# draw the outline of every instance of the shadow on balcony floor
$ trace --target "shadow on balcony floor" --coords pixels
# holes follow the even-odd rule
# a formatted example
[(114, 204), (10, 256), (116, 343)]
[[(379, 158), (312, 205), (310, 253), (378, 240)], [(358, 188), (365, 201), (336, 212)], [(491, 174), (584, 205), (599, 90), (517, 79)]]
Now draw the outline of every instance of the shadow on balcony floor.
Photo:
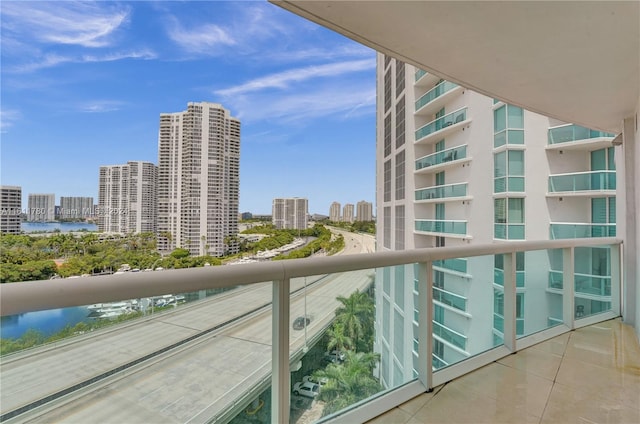
[(616, 319), (585, 327), (541, 343), (504, 358), (448, 383), (399, 406), (369, 422), (378, 424), (393, 423), (421, 424), (432, 423), (640, 423), (640, 346), (632, 328)]

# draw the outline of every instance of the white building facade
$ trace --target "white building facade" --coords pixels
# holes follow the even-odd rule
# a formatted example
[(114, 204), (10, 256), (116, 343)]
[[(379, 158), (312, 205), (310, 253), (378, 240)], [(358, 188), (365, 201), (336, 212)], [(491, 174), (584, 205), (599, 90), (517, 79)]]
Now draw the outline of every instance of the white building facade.
[(352, 223), (354, 222), (354, 205), (352, 204), (345, 204), (343, 208), (343, 216), (342, 218), (343, 222)]
[(333, 202), (330, 207), (329, 216), (330, 221), (335, 222), (339, 222), (341, 219), (341, 204), (338, 202)]
[(367, 202), (363, 200), (358, 202), (356, 206), (356, 221), (373, 221), (373, 206), (371, 202)]
[(308, 228), (308, 199), (294, 197), (296, 198), (274, 198), (272, 205), (272, 222), (276, 229), (298, 229), (303, 230)]
[(0, 187), (0, 233), (12, 234), (16, 234), (20, 233), (21, 229), (22, 199), (22, 190), (20, 186), (12, 186), (4, 185)]
[(81, 220), (93, 217), (94, 197), (68, 196), (61, 196), (60, 200), (59, 219), (64, 220)]
[(228, 238), (238, 234), (240, 136), (240, 121), (230, 116), (230, 112), (220, 104), (205, 102), (189, 102), (186, 111), (174, 113), (164, 113), (160, 115), (158, 176), (158, 231), (159, 249), (172, 250), (179, 247), (189, 250), (192, 255), (210, 255), (221, 256), (228, 252), (237, 252), (238, 244), (228, 244)]
[[(591, 130), (532, 113), (479, 94), (386, 56), (378, 54), (377, 155), (377, 247), (382, 250), (400, 250), (427, 247), (448, 247), (526, 240), (615, 236), (615, 154), (612, 145), (613, 135)], [(469, 259), (451, 259), (434, 265), (433, 368), (440, 368), (502, 343), (505, 259), (501, 256)], [(376, 327), (378, 331), (374, 348), (381, 356), (380, 377), (388, 388), (412, 379), (417, 369), (417, 312), (414, 306), (418, 293), (412, 283), (417, 271), (410, 266), (380, 269), (377, 274), (376, 307)], [(517, 298), (517, 335), (530, 334), (562, 320), (562, 300), (559, 289), (562, 283), (561, 253), (544, 251), (516, 255)], [(576, 272), (584, 282), (584, 291), (576, 290), (576, 315), (597, 313), (611, 307), (609, 249), (584, 249)]]
[(157, 227), (157, 209), (156, 205), (157, 191), (157, 167), (153, 163), (141, 161), (130, 161), (126, 164), (101, 166), (99, 174), (99, 189), (97, 214), (98, 230), (102, 232), (117, 233), (130, 233), (155, 232)]
[(46, 194), (29, 194), (28, 199), (28, 203), (27, 220), (31, 222), (50, 222), (55, 220), (55, 194), (51, 193)]

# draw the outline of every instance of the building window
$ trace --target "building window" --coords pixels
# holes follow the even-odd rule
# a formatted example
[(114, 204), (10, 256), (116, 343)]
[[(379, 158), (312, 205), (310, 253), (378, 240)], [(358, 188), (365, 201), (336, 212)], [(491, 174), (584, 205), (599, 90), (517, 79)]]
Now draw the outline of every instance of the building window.
[(390, 156), (391, 152), (391, 114), (389, 114), (384, 120), (384, 157)]
[(383, 187), (384, 191), (383, 198), (385, 202), (391, 201), (391, 160), (389, 160), (384, 163), (384, 178)]
[(504, 105), (494, 110), (494, 147), (499, 147), (506, 144), (516, 144), (520, 145), (524, 144), (524, 112), (521, 108), (511, 105)]
[(403, 250), (405, 247), (405, 205), (399, 205), (395, 207), (395, 250)]
[(525, 234), (524, 198), (499, 198), (494, 200), (494, 238), (497, 239), (524, 240)]
[(405, 142), (405, 97), (403, 96), (396, 105), (396, 148), (401, 147)]
[(525, 187), (524, 170), (524, 150), (507, 150), (494, 154), (494, 193), (513, 192), (524, 192)]
[(401, 200), (405, 198), (405, 151), (403, 150), (396, 155), (395, 184), (395, 200)]
[(405, 66), (404, 62), (396, 60), (396, 96), (398, 96), (404, 90), (405, 86)]
[(384, 247), (390, 249), (391, 247), (391, 207), (386, 206), (383, 210), (383, 220), (384, 224), (383, 237), (383, 243)]
[(392, 103), (391, 98), (391, 86), (392, 82), (391, 69), (388, 69), (384, 77), (384, 112), (386, 113), (390, 108)]

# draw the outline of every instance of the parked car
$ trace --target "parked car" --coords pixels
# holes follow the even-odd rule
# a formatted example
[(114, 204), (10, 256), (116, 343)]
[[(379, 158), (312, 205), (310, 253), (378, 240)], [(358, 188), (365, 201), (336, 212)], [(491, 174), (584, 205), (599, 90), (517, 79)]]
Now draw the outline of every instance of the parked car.
[(345, 359), (345, 353), (341, 351), (335, 350), (333, 350), (333, 351), (325, 353), (324, 358), (327, 361), (333, 363), (340, 363), (344, 361)]
[(308, 326), (311, 320), (312, 319), (308, 316), (300, 316), (295, 319), (293, 323), (293, 329), (296, 330), (301, 330), (305, 328), (305, 326)]
[(303, 382), (307, 382), (320, 385), (321, 387), (327, 384), (328, 382), (328, 378), (326, 377), (305, 376), (304, 376), (303, 378)]
[(307, 397), (314, 398), (318, 396), (320, 389), (320, 385), (309, 382), (296, 382), (293, 388), (293, 394)]

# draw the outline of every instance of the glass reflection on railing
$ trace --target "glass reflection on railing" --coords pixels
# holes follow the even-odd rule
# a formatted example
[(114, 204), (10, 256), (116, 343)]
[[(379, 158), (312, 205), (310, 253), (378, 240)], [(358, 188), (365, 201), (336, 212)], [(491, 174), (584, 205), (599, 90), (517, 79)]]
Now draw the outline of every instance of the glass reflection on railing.
[(418, 141), (423, 138), (435, 132), (452, 125), (458, 123), (463, 122), (466, 118), (466, 114), (467, 108), (466, 108), (453, 112), (434, 120), (415, 131), (415, 140)]
[(585, 238), (600, 237), (616, 237), (616, 224), (614, 223), (607, 224), (573, 223), (551, 223), (550, 226), (551, 239)]
[(441, 233), (457, 234), (462, 235), (466, 234), (466, 221), (438, 220), (415, 220), (415, 230), (419, 231)]
[(461, 184), (456, 184), (440, 186), (431, 187), (429, 188), (416, 190), (415, 195), (415, 200), (422, 200), (437, 199), (457, 197), (462, 197), (466, 196), (467, 192), (467, 186), (466, 182)]
[(549, 144), (553, 144), (583, 140), (604, 137), (614, 137), (614, 134), (600, 131), (593, 130), (577, 125), (566, 125), (560, 127), (550, 128), (548, 131), (548, 140)]
[(457, 147), (444, 150), (440, 152), (434, 153), (416, 160), (415, 165), (417, 170), (437, 165), (444, 163), (458, 160), (463, 159), (467, 157), (466, 153), (466, 149), (467, 145), (463, 145)]
[(457, 84), (447, 81), (443, 81), (437, 85), (430, 90), (418, 99), (415, 103), (415, 110), (417, 111), (424, 106), (438, 97), (452, 90), (458, 86)]
[(549, 176), (549, 192), (571, 192), (597, 190), (616, 190), (616, 171), (593, 171), (591, 172), (575, 173)]

